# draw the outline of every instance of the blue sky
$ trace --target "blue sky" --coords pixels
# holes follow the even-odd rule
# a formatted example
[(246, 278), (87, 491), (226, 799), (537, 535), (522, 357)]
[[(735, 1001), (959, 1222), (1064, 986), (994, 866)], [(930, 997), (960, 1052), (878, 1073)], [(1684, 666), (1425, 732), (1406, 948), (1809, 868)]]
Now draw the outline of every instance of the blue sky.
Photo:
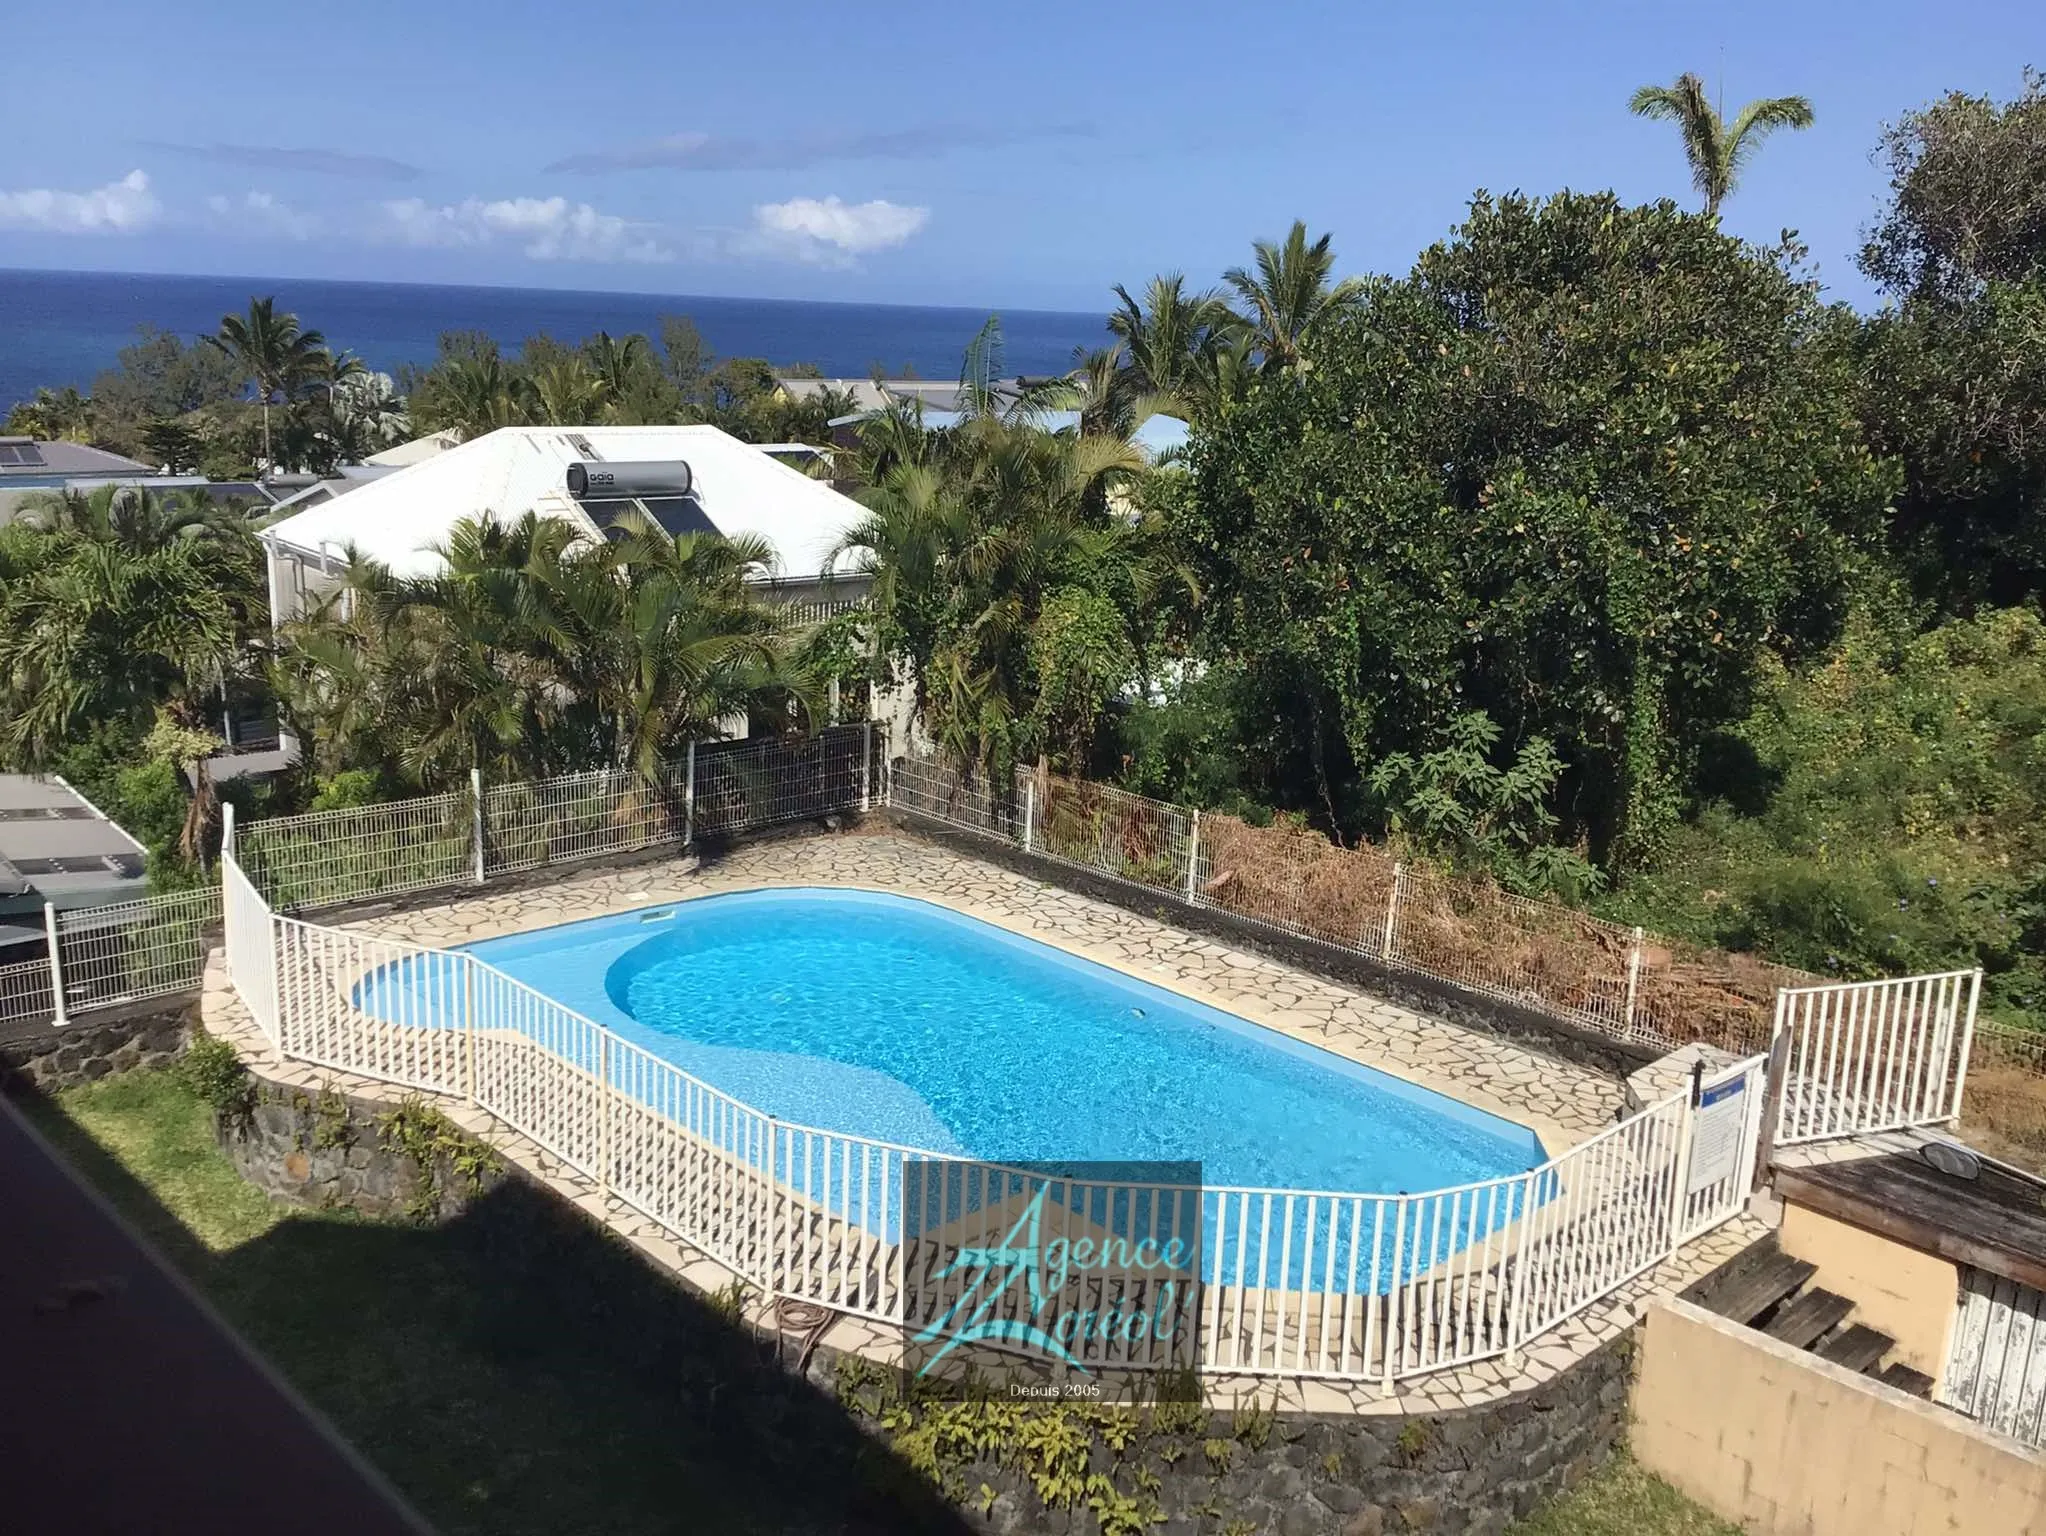
[(1297, 216), (1334, 233), (1342, 271), (1400, 271), (1455, 222), (1474, 189), (1614, 188), (1628, 199), (1692, 198), (1674, 130), (1625, 113), (1632, 87), (1692, 69), (1724, 83), (1727, 102), (1800, 91), (1815, 101), (1817, 126), (1770, 142), (1725, 212), (1729, 229), (1759, 239), (1795, 226), (1838, 296), (1869, 300), (1852, 258), (1884, 187), (1870, 154), (1883, 121), (1950, 88), (2012, 96), (2027, 62), (2046, 65), (2046, 26), (2032, 0), (1668, 6), (1639, 4), (1234, 4), (828, 5), (357, 1), (347, 6), (71, 0), (16, 8), (7, 25), (9, 153), (0, 158), (0, 265), (465, 283), (1099, 310), (1112, 283), (1180, 269), (1205, 283)]

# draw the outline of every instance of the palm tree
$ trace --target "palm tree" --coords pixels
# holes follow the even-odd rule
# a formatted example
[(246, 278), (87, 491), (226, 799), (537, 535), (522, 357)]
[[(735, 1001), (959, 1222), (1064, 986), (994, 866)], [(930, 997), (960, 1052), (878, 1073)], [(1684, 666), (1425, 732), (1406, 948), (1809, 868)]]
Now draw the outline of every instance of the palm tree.
[(268, 410), (273, 400), (293, 401), (308, 384), (333, 381), (338, 368), (321, 332), (302, 329), (295, 314), (276, 314), (273, 296), (251, 299), (247, 315), (223, 315), (218, 332), (204, 340), (233, 358), (242, 368), (244, 380), (255, 385), (263, 407), (265, 475), (273, 471)]
[(264, 595), (260, 554), (246, 522), (192, 497), (158, 498), (140, 489), (105, 487), (90, 494), (54, 496), (33, 509), (0, 553), (0, 755), (31, 766), (43, 764), (85, 721), (123, 719), (139, 730), (161, 709), (190, 727), (206, 719), (221, 687), (253, 665)]
[(661, 760), (732, 715), (810, 716), (816, 690), (789, 658), (795, 649), (792, 625), (749, 584), (769, 558), (765, 545), (704, 535), (672, 536), (633, 512), (617, 519), (609, 542), (592, 541), (575, 523), (531, 514), (502, 523), (486, 516), (460, 521), (437, 551), (445, 568), (429, 577), (399, 578), (373, 562), (352, 559), (342, 598), (290, 630), (277, 674), (289, 706), (331, 753), (323, 767), (377, 762), (426, 787), (459, 786), (474, 767), (499, 780), (533, 778), (606, 760), (634, 773), (644, 785), (636, 807), (662, 792)]
[(1715, 219), (1723, 201), (1736, 188), (1742, 171), (1760, 142), (1778, 128), (1804, 129), (1815, 120), (1809, 98), (1797, 96), (1758, 99), (1743, 106), (1730, 126), (1709, 98), (1700, 77), (1685, 71), (1672, 86), (1642, 86), (1631, 97), (1630, 110), (1641, 117), (1678, 123), (1694, 184), (1704, 200), (1704, 212)]
[(1238, 266), (1224, 273), (1224, 283), (1240, 300), (1242, 317), (1266, 366), (1297, 367), (1301, 349), (1313, 331), (1332, 316), (1354, 305), (1364, 290), (1356, 278), (1330, 283), (1334, 258), (1328, 233), (1309, 244), (1304, 222), (1296, 220), (1282, 244), (1260, 239), (1254, 243), (1256, 273)]
[(496, 352), (461, 358), (437, 367), (409, 402), (416, 427), (425, 431), (456, 430), (467, 441), (505, 426), (530, 424), (539, 408), (531, 380), (508, 366)]
[(1207, 365), (1220, 341), (1239, 324), (1237, 317), (1212, 293), (1188, 293), (1180, 273), (1153, 277), (1141, 304), (1120, 284), (1113, 290), (1119, 303), (1108, 319), (1109, 329), (1122, 346), (1133, 392), (1154, 397), (1175, 414), (1192, 416), (1206, 404), (1205, 380), (1213, 375)]

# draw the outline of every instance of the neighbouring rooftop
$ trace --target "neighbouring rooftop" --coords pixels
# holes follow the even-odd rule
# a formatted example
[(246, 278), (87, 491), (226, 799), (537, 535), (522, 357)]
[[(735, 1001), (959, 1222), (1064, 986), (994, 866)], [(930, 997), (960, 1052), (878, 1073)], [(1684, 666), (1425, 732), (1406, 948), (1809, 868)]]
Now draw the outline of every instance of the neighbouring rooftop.
[(19, 936), (14, 929), (41, 934), (41, 909), (46, 902), (61, 908), (93, 906), (141, 895), (144, 889), (144, 848), (59, 777), (0, 775), (0, 941)]
[(428, 575), (441, 567), (434, 549), (461, 519), (483, 515), (504, 523), (529, 512), (572, 520), (596, 538), (620, 503), (576, 501), (566, 489), (569, 465), (588, 462), (688, 464), (692, 484), (687, 496), (641, 499), (670, 532), (701, 531), (762, 538), (774, 551), (777, 577), (788, 580), (816, 579), (846, 533), (864, 517), (863, 508), (831, 487), (710, 425), (505, 428), (398, 468), (273, 524), (261, 534), (272, 547), (321, 562), (339, 559), (351, 548), (406, 576)]

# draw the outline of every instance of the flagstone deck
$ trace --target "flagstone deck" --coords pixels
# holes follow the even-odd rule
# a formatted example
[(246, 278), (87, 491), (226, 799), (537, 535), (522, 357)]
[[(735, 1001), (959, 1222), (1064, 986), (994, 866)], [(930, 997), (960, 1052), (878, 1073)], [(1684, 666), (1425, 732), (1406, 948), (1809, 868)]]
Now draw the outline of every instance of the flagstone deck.
[[(623, 869), (575, 870), (544, 886), (476, 893), (435, 905), (363, 918), (347, 926), (416, 943), (446, 946), (613, 912), (740, 889), (816, 885), (869, 889), (919, 897), (1096, 960), (1530, 1126), (1553, 1154), (1613, 1122), (1624, 1087), (1591, 1071), (1143, 917), (901, 835), (838, 834), (748, 845), (701, 866), (693, 857)], [(1490, 1401), (1541, 1385), (1633, 1325), (1651, 1301), (1675, 1293), (1757, 1240), (1764, 1228), (1742, 1215), (1531, 1343), (1516, 1360), (1494, 1359), (1398, 1383), (1213, 1375), (1203, 1377), (1212, 1403), (1257, 1402), (1289, 1412), (1431, 1414)], [(421, 1094), (520, 1169), (629, 1241), (650, 1261), (702, 1292), (717, 1290), (733, 1279), (729, 1271), (503, 1122), (456, 1097)], [(265, 1042), (229, 985), (218, 952), (207, 971), (201, 1014), (207, 1029), (232, 1041), (259, 1078), (310, 1092), (329, 1085), (356, 1097), (396, 1100), (405, 1094), (385, 1082), (283, 1060)], [(840, 1315), (822, 1337), (823, 1348), (890, 1362), (900, 1358), (900, 1333), (882, 1324)], [(755, 1297), (748, 1316), (772, 1329), (772, 1306)]]

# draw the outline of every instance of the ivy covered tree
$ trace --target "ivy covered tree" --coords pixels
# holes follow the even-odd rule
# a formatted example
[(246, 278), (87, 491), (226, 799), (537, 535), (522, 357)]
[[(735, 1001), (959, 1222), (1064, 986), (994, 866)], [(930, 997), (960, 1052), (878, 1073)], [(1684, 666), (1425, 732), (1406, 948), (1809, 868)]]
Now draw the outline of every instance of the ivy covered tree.
[(2020, 96), (2006, 104), (1953, 93), (1890, 127), (1882, 146), (1892, 174), (1892, 203), (1865, 246), (1861, 266), (1896, 302), (1869, 325), (1865, 343), (1863, 411), (1874, 443), (1900, 460), (1906, 477), (1892, 532), (1898, 553), (1918, 593), (1950, 612), (2031, 601), (2046, 593), (2046, 78), (2032, 71)]
[(1607, 193), (1548, 199), (1479, 197), (1453, 237), (1424, 253), (1408, 279), (1375, 285), (1309, 343), (1304, 370), (1271, 378), (1195, 438), (1196, 489), (1178, 524), (1186, 555), (1206, 591), (1206, 644), (1244, 664), (1252, 757), (1270, 764), (1272, 798), (1306, 804), (1339, 830), (1359, 830), (1374, 818), (1363, 776), (1391, 754), (1435, 751), (1458, 716), (1480, 709), (1498, 725), (1502, 764), (1541, 737), (1562, 761), (1554, 797), (1561, 841), (1581, 840), (1609, 868), (1647, 854), (1675, 818), (1702, 739), (1745, 712), (1761, 657), (1811, 652), (1836, 637), (1858, 551), (1876, 540), (1893, 477), (1866, 449), (1854, 411), (1853, 318), (1821, 304), (1794, 245), (1754, 249), (1668, 203), (1628, 209)]

